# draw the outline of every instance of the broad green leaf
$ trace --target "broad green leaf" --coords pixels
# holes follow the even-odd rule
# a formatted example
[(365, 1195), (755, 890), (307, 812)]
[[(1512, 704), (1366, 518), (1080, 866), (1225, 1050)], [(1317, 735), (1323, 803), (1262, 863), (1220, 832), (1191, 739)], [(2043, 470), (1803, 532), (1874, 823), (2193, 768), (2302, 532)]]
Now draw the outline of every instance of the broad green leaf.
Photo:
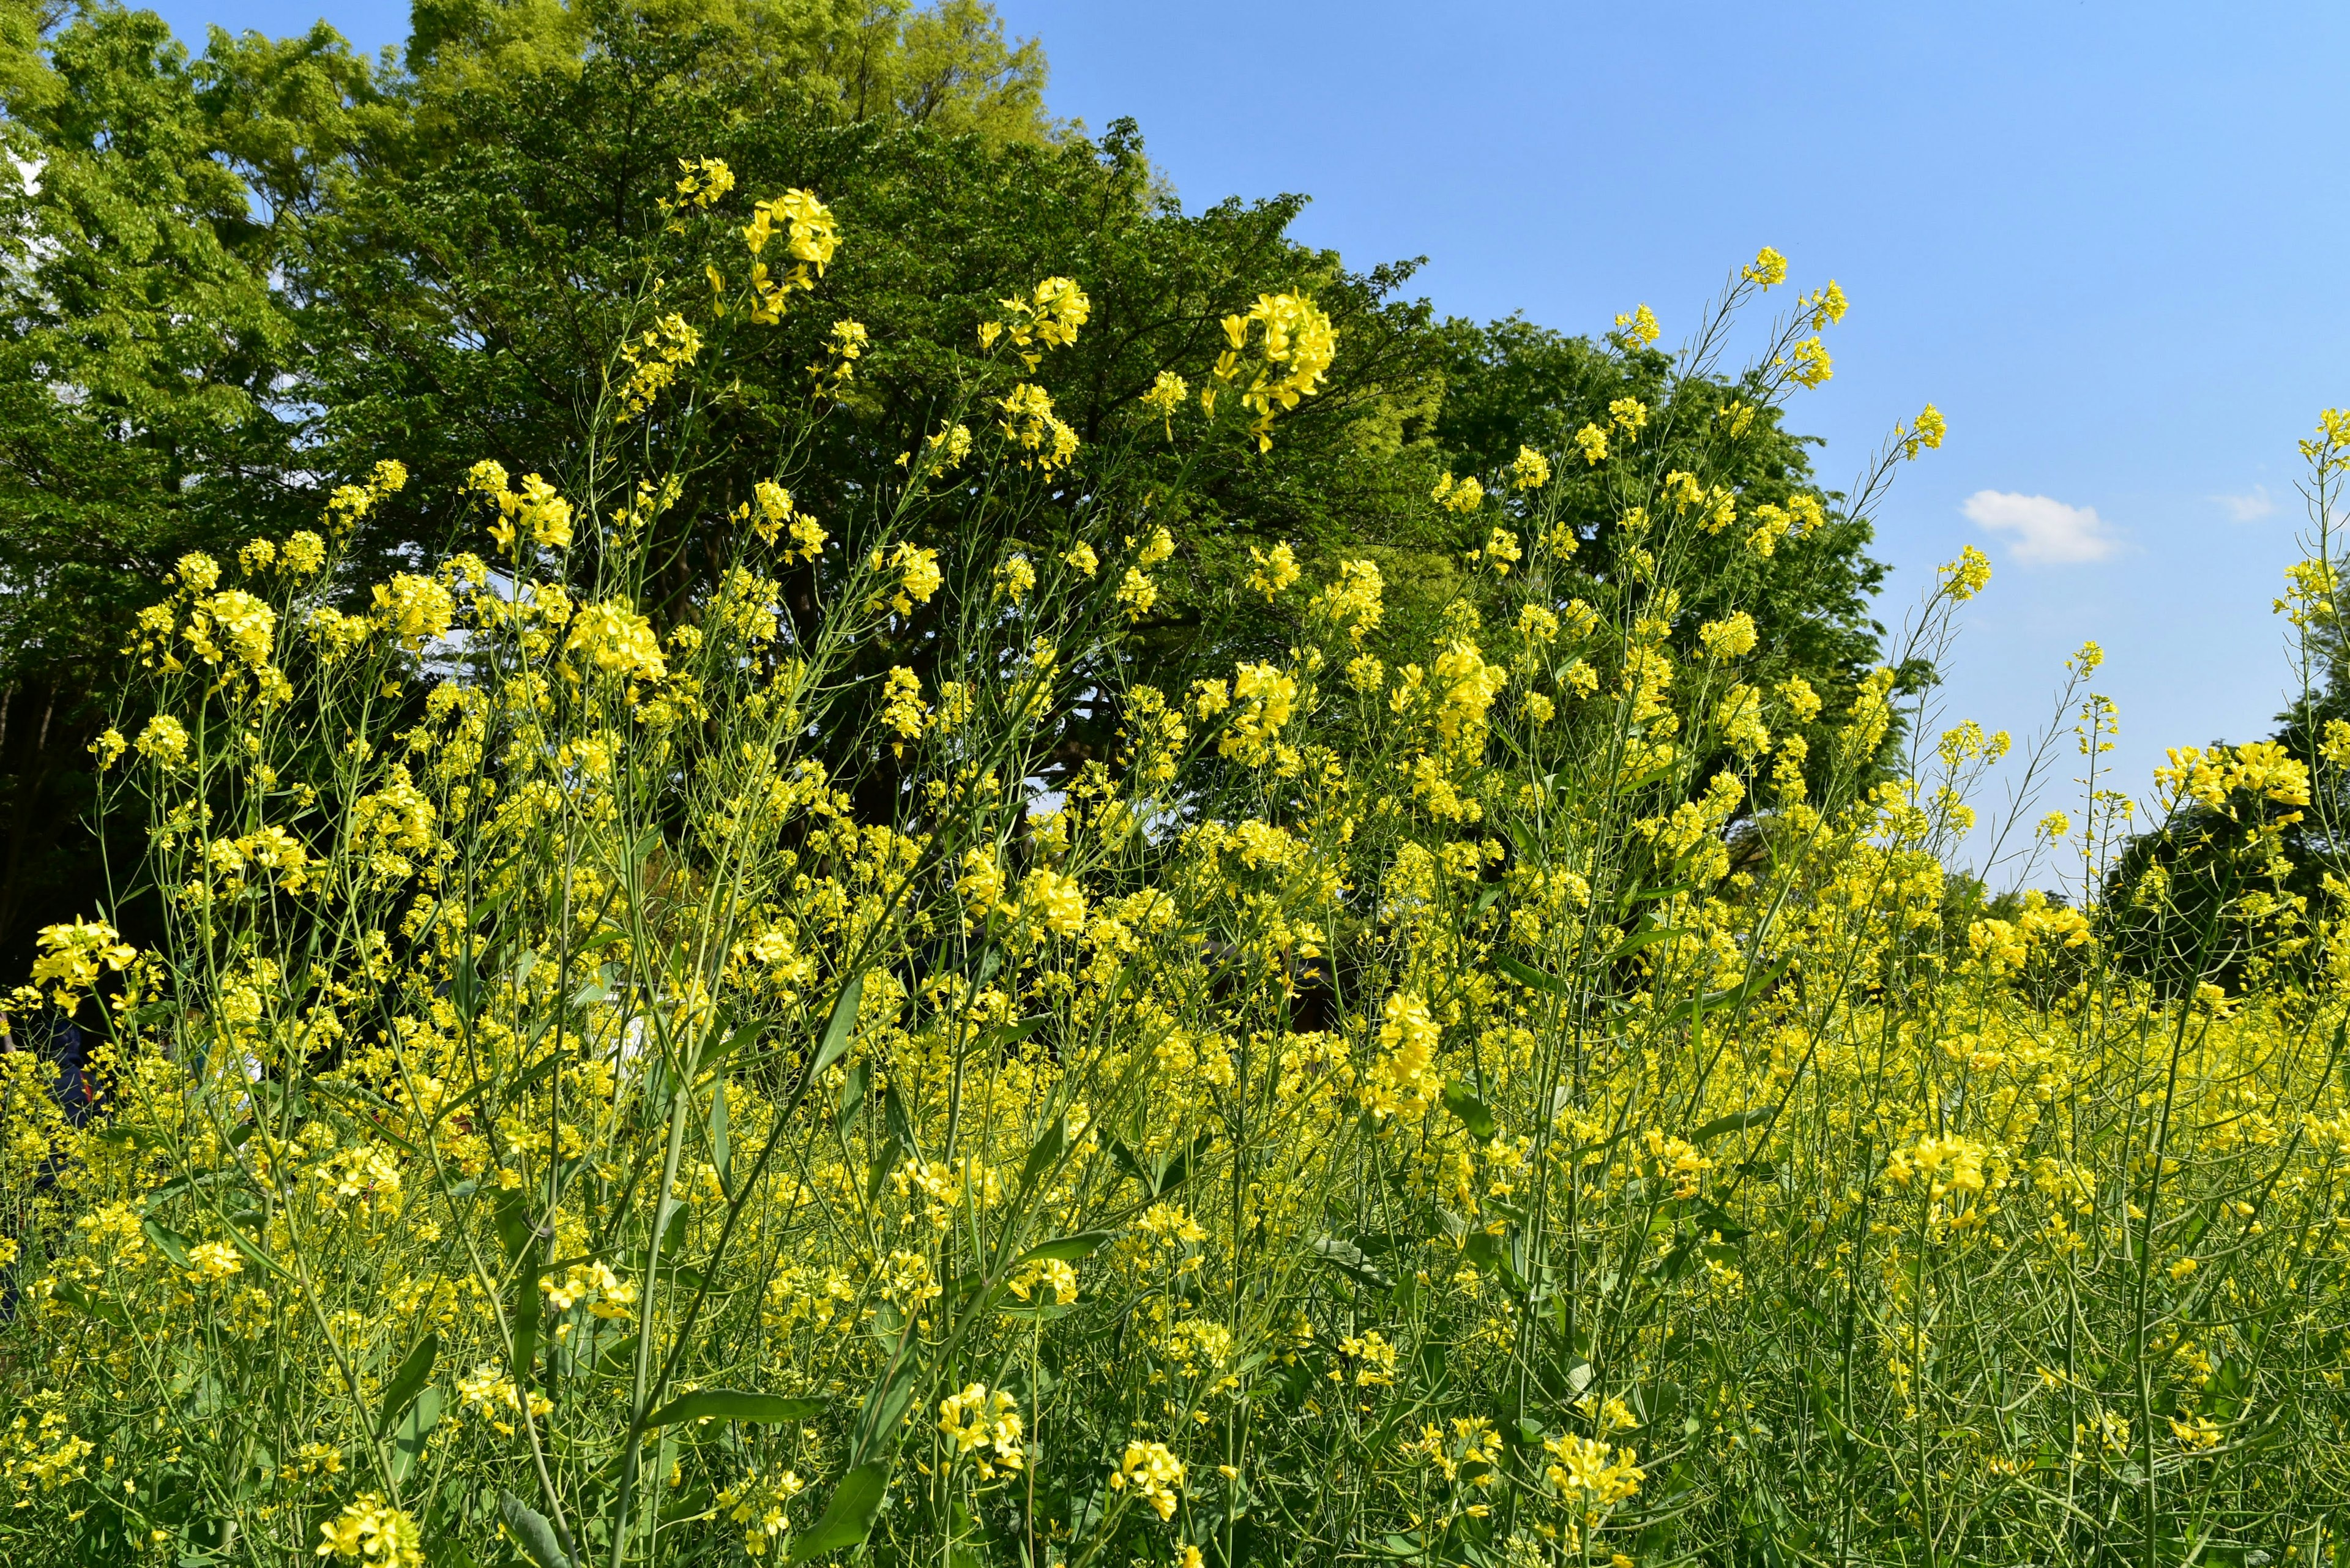
[(551, 1522), (508, 1490), (500, 1494), (500, 1512), (507, 1532), (539, 1568), (571, 1568), (569, 1560), (562, 1550)]
[(859, 972), (846, 982), (837, 999), (817, 1052), (808, 1070), (806, 1084), (811, 1085), (846, 1053), (851, 1041), (861, 1001), (864, 974)]
[(1089, 1257), (1114, 1236), (1114, 1231), (1100, 1231), (1076, 1233), (1047, 1241), (1029, 1249), (1017, 1262), (1020, 1265), (1034, 1261), (1077, 1262)]
[(143, 1222), (142, 1230), (147, 1239), (173, 1266), (187, 1271), (192, 1267), (190, 1250), (192, 1244), (186, 1237), (151, 1217)]
[(1393, 1282), (1388, 1275), (1368, 1262), (1358, 1246), (1336, 1237), (1325, 1236), (1311, 1243), (1313, 1251), (1324, 1261), (1358, 1282), (1378, 1290), (1392, 1289)]
[(862, 1108), (869, 1088), (870, 1072), (868, 1063), (858, 1062), (845, 1076), (839, 1096), (837, 1127), (844, 1133)]
[(1028, 1190), (1058, 1161), (1067, 1146), (1066, 1116), (1050, 1124), (1033, 1144), (1024, 1161), (1019, 1186), (1022, 1192)]
[(1752, 998), (1768, 990), (1784, 975), (1794, 961), (1794, 954), (1783, 957), (1765, 971), (1735, 986), (1699, 998), (1693, 998), (1679, 1003), (1667, 1013), (1665, 1021), (1669, 1026), (1699, 1012), (1738, 1008)]
[(679, 1397), (647, 1417), (644, 1425), (650, 1430), (674, 1424), (707, 1418), (770, 1425), (785, 1425), (811, 1420), (829, 1407), (826, 1399), (785, 1397), (755, 1392), (719, 1388), (699, 1390)]
[(1508, 954), (1497, 954), (1494, 958), (1495, 965), (1505, 974), (1521, 984), (1563, 995), (1569, 994), (1569, 989), (1564, 981)]
[(718, 1174), (722, 1189), (731, 1199), (732, 1188), (727, 1093), (723, 1070), (712, 1085), (712, 1103), (708, 1124), (712, 1165)]
[(1447, 1109), (1459, 1118), (1474, 1137), (1481, 1140), (1492, 1140), (1496, 1129), (1496, 1122), (1489, 1107), (1462, 1084), (1453, 1081), (1446, 1084), (1442, 1092), (1442, 1101)]
[(863, 1402), (851, 1449), (851, 1459), (860, 1465), (869, 1459), (885, 1458), (898, 1438), (899, 1424), (912, 1397), (920, 1358), (909, 1342), (913, 1330), (908, 1325), (898, 1335), (890, 1360)]
[(441, 1344), (438, 1334), (428, 1332), (402, 1360), (385, 1390), (379, 1409), (377, 1431), (387, 1434), (430, 1380)]
[(890, 1471), (885, 1462), (872, 1461), (855, 1467), (843, 1477), (823, 1515), (809, 1529), (794, 1537), (786, 1561), (795, 1564), (815, 1557), (860, 1545), (868, 1539), (886, 1494)]
[(1690, 934), (1687, 928), (1652, 927), (1633, 933), (1609, 955), (1610, 960), (1620, 958), (1659, 941)]
[(1701, 1147), (1718, 1136), (1769, 1123), (1776, 1114), (1774, 1110), (1765, 1107), (1728, 1114), (1715, 1118), (1699, 1127), (1691, 1136), (1692, 1144)]
[(439, 1388), (428, 1386), (417, 1397), (399, 1421), (392, 1434), (394, 1449), (392, 1466), (395, 1480), (403, 1480), (421, 1456), (426, 1441), (440, 1421), (443, 1407), (443, 1397)]

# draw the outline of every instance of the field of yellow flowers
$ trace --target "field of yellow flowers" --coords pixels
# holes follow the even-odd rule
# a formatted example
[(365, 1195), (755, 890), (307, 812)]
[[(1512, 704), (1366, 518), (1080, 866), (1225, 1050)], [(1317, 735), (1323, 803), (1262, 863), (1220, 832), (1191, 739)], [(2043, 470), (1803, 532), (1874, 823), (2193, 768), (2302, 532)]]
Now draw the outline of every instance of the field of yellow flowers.
[[(1990, 576), (1976, 554), (1950, 566), (1817, 754), (1818, 693), (1769, 675), (1752, 617), (1679, 614), (1688, 541), (1734, 528), (1755, 553), (1798, 549), (1819, 509), (1748, 504), (1726, 476), (1646, 462), (1678, 406), (1623, 401), (1568, 447), (1438, 487), (1484, 541), (1424, 647), (1387, 637), (1378, 564), (1261, 552), (1251, 592), (1288, 612), (1295, 640), (1176, 691), (1136, 679), (1126, 639), (1187, 546), (1146, 498), (1046, 507), (1081, 443), (1023, 373), (1087, 328), (1080, 284), (1048, 277), (980, 328), (1009, 386), (972, 390), (853, 518), (802, 511), (788, 462), (713, 526), (732, 551), (687, 607), (656, 616), (650, 524), (688, 492), (667, 438), (723, 385), (729, 345), (816, 299), (841, 234), (807, 192), (744, 205), (715, 162), (687, 171), (673, 212), (710, 237), (709, 297), (653, 293), (608, 376), (608, 440), (571, 488), (481, 464), (464, 502), (485, 545), (348, 595), (341, 541), (406, 480), (395, 464), (336, 493), (317, 529), (180, 562), (146, 618), (108, 776), (152, 831), (116, 892), (156, 888), (169, 937), (134, 950), (100, 917), (50, 929), (2, 1055), (0, 1537), (16, 1563), (625, 1564), (848, 1559), (974, 1568), (1170, 1564), (2225, 1563), (2339, 1561), (2350, 1085), (2341, 991), (2350, 937), (2279, 898), (2275, 824), (2313, 807), (2309, 765), (2272, 745), (2178, 755), (2162, 798), (2250, 825), (2223, 897), (2139, 909), (2193, 965), (2187, 983), (2132, 977), (2085, 897), (1954, 920), (1943, 859), (2006, 736), (1921, 732), (1893, 674)], [(1270, 444), (1342, 348), (1310, 299), (1239, 301), (1209, 385), (1162, 374), (1118, 440)], [(1783, 313), (1717, 432), (1724, 459), (1757, 406), (1827, 376), (1833, 284)], [(1545, 508), (1558, 464), (1600, 472), (1622, 501), (1605, 561)], [(2093, 876), (2123, 825), (2118, 795), (2036, 830)], [(942, 542), (925, 524), (942, 494), (993, 498), (995, 543)], [(1896, 431), (1851, 505), (1943, 436), (1932, 409)], [(2085, 649), (2066, 706), (2091, 763), (2111, 722)], [(1069, 711), (1112, 705), (1119, 743), (1074, 765), (1060, 744)], [(71, 1096), (36, 1044), (73, 1027), (92, 1045)], [(853, 381), (866, 334), (841, 322), (814, 387)], [(1785, 277), (1764, 251), (1700, 340)], [(2331, 616), (2324, 543), (2293, 602), (2313, 626)], [(2323, 498), (2350, 436), (2334, 423), (2309, 448)], [(2061, 772), (2075, 734), (2060, 725), (2023, 760)]]

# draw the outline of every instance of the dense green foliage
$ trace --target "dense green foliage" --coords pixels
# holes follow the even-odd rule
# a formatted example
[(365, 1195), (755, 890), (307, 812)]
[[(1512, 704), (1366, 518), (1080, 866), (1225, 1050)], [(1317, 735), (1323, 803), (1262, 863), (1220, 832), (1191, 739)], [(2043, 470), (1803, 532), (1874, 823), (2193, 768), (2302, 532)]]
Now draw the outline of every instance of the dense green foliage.
[[(1169, 680), (1290, 640), (1295, 626), (1243, 588), (1253, 547), (1288, 540), (1309, 568), (1349, 556), (1378, 561), (1391, 588), (1390, 635), (1419, 634), (1461, 586), (1470, 524), (1428, 498), (1444, 473), (1481, 473), (1491, 490), (1521, 443), (1551, 452), (1618, 396), (1654, 396), (1664, 362), (1523, 324), (1442, 321), (1403, 296), (1409, 265), (1355, 270), (1288, 237), (1301, 198), (1180, 206), (1124, 123), (1092, 140), (1045, 118), (1041, 46), (1008, 43), (987, 7), (770, 0), (638, 8), (543, 4), (421, 5), (402, 59), (369, 61), (324, 27), (287, 40), (219, 33), (191, 57), (152, 15), (103, 4), (52, 12), (10, 0), (0, 30), (0, 133), (33, 176), (4, 200), (21, 244), (0, 329), (0, 774), (16, 782), (0, 897), (0, 954), (21, 961), (28, 935), (91, 870), (85, 748), (147, 581), (190, 548), (218, 548), (313, 514), (325, 492), (396, 457), (416, 482), (370, 518), (346, 570), (350, 595), (450, 537), (456, 480), (483, 456), (573, 487), (585, 471), (620, 331), (650, 278), (685, 296), (708, 287), (654, 205), (684, 157), (723, 156), (750, 192), (816, 191), (855, 239), (827, 286), (827, 313), (791, 317), (678, 444), (692, 527), (660, 549), (662, 602), (677, 614), (730, 545), (709, 523), (775, 471), (776, 442), (807, 398), (801, 376), (837, 316), (863, 323), (875, 346), (797, 462), (804, 501), (820, 515), (851, 504), (967, 380), (989, 379), (972, 331), (998, 298), (1057, 270), (1088, 291), (1096, 330), (1037, 375), (1087, 452), (1045, 508), (1119, 505), (1109, 480), (1178, 509), (1186, 559), (1144, 630), (1143, 655)], [(1222, 317), (1274, 291), (1310, 293), (1348, 348), (1275, 452), (1177, 455), (1168, 443), (1107, 439), (1161, 369), (1199, 381), (1222, 348)], [(1683, 635), (1720, 604), (1752, 597), (1789, 672), (1805, 674), (1839, 714), (1876, 647), (1866, 524), (1842, 521), (1766, 563), (1720, 539), (1683, 614)], [(1752, 434), (1741, 479), (1768, 495), (1812, 486), (1804, 449), (1771, 411)], [(1116, 714), (1073, 715), (1066, 763), (1102, 753)], [(1699, 375), (1680, 412), (1692, 430), (1735, 389)], [(1572, 520), (1596, 544), (1611, 523), (1589, 482)]]

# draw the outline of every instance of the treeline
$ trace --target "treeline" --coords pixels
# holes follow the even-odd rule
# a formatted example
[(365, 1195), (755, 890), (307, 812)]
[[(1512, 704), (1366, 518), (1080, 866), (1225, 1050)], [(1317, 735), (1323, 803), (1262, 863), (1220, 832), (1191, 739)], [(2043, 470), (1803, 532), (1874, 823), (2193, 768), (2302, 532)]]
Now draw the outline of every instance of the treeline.
[[(1044, 52), (973, 0), (915, 10), (898, 0), (681, 0), (674, 5), (419, 4), (405, 50), (368, 58), (324, 25), (283, 40), (217, 30), (192, 55), (151, 11), (6, 1), (0, 8), (0, 109), (16, 177), (0, 176), (10, 250), (0, 323), (0, 777), (8, 800), (0, 871), (0, 969), (21, 970), (32, 929), (82, 909), (98, 877), (88, 744), (104, 722), (136, 616), (177, 557), (315, 521), (334, 490), (396, 460), (411, 482), (366, 515), (342, 591), (357, 598), (421, 548), (468, 547), (493, 519), (460, 498), (461, 479), (480, 460), (545, 477), (586, 510), (629, 503), (586, 493), (598, 399), (626, 375), (647, 280), (700, 304), (720, 280), (680, 269), (683, 241), (660, 207), (687, 161), (723, 158), (750, 200), (814, 192), (852, 240), (824, 281), (824, 308), (789, 314), (685, 431), (648, 419), (630, 439), (685, 448), (656, 519), (661, 613), (687, 618), (758, 481), (793, 474), (797, 505), (818, 518), (857, 506), (961, 385), (1004, 373), (981, 357), (976, 325), (1046, 275), (1072, 275), (1091, 303), (1087, 331), (1034, 371), (1081, 446), (1045, 504), (1070, 511), (1158, 504), (1183, 555), (1143, 625), (1162, 680), (1293, 639), (1283, 614), (1243, 587), (1273, 541), (1292, 541), (1309, 572), (1346, 556), (1377, 561), (1388, 582), (1390, 633), (1416, 636), (1460, 586), (1476, 516), (1434, 499), (1440, 480), (1480, 475), (1492, 492), (1523, 444), (1557, 455), (1580, 538), (1603, 546), (1615, 525), (1573, 438), (1620, 400), (1666, 397), (1669, 357), (1637, 330), (1604, 344), (1524, 322), (1444, 319), (1407, 292), (1414, 263), (1357, 268), (1290, 235), (1302, 196), (1183, 204), (1125, 120), (1095, 136), (1048, 116)], [(1805, 444), (1764, 407), (1737, 457), (1744, 506), (1812, 497), (1827, 521), (1769, 556), (1725, 534), (1677, 617), (1683, 638), (1722, 604), (1761, 606), (1764, 644), (1822, 694), (1824, 736), (1877, 655), (1868, 529), (1813, 484)], [(1226, 346), (1223, 317), (1280, 291), (1314, 298), (1343, 345), (1321, 393), (1288, 416), (1278, 445), (1202, 457), (1112, 435), (1162, 369), (1202, 383)], [(1067, 716), (1062, 766), (1101, 753), (1118, 716), (1081, 706)], [(782, 449), (811, 396), (843, 406), (809, 451)], [(1701, 374), (1669, 395), (1739, 401), (1729, 379)], [(826, 588), (810, 565), (794, 602), (812, 616)], [(881, 656), (920, 665), (920, 625)], [(840, 358), (837, 324), (864, 328)]]

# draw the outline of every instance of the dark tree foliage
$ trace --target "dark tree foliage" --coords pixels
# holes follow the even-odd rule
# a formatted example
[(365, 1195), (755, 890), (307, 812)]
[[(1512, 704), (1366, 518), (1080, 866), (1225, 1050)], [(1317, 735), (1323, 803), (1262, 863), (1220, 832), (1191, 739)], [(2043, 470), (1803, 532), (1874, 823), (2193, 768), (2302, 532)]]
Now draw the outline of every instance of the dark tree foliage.
[[(1525, 323), (1441, 321), (1405, 293), (1414, 263), (1357, 270), (1290, 237), (1301, 196), (1185, 208), (1168, 194), (1130, 121), (1088, 139), (1044, 118), (1044, 58), (972, 0), (917, 12), (789, 0), (724, 5), (422, 5), (402, 62), (364, 60), (324, 26), (288, 40), (220, 33), (192, 59), (153, 16), (100, 1), (67, 15), (0, 0), (0, 131), (37, 178), (3, 199), (25, 245), (5, 281), (0, 410), (0, 754), (12, 801), (0, 895), (0, 966), (20, 963), (31, 929), (84, 905), (95, 846), (72, 818), (89, 794), (86, 757), (131, 618), (176, 557), (312, 520), (329, 488), (397, 458), (411, 483), (369, 519), (349, 592), (438, 548), (484, 548), (487, 514), (459, 495), (464, 472), (486, 457), (597, 505), (591, 448), (624, 437), (677, 451), (683, 490), (664, 517), (658, 613), (686, 618), (734, 545), (733, 514), (760, 479), (778, 479), (837, 536), (854, 538), (906, 452), (957, 411), (983, 441), (1010, 375), (979, 354), (978, 325), (1048, 275), (1073, 276), (1092, 301), (1087, 327), (1033, 373), (1084, 442), (1077, 463), (1032, 492), (1016, 525), (1037, 545), (1107, 519), (1170, 525), (1180, 548), (1143, 630), (1143, 676), (1170, 688), (1287, 644), (1295, 608), (1244, 591), (1256, 550), (1289, 542), (1312, 583), (1351, 556), (1380, 566), (1392, 635), (1416, 635), (1471, 582), (1462, 562), (1488, 523), (1436, 507), (1430, 490), (1445, 472), (1499, 474), (1523, 443), (1553, 454), (1587, 560), (1603, 560), (1615, 505), (1573, 459), (1569, 434), (1618, 397), (1663, 398), (1668, 359)], [(731, 384), (681, 425), (667, 411), (617, 433), (596, 413), (650, 282), (681, 309), (708, 309), (699, 254), (663, 210), (683, 159), (723, 158), (738, 183), (710, 223), (741, 224), (752, 201), (806, 188), (837, 214), (843, 244), (826, 278), (750, 351), (730, 349)], [(1764, 561), (1728, 536), (1700, 541), (1702, 589), (1679, 607), (1684, 632), (1732, 602), (1756, 613), (1773, 678), (1803, 674), (1836, 714), (1877, 649), (1868, 529), (1826, 497), (1830, 525)], [(1162, 369), (1201, 385), (1224, 346), (1222, 318), (1280, 291), (1310, 296), (1337, 327), (1340, 352), (1326, 387), (1275, 426), (1274, 447), (1175, 440), (1137, 401)], [(1751, 505), (1813, 488), (1805, 442), (1762, 416), (1731, 458)], [(1656, 415), (1694, 442), (1739, 388), (1698, 378)], [(983, 557), (974, 506), (946, 496), (922, 524), (949, 561)], [(861, 322), (872, 342), (852, 381), (819, 389), (812, 372), (837, 320)], [(1103, 754), (1118, 715), (1100, 704), (1069, 714), (1064, 767)], [(937, 628), (916, 617), (884, 657), (921, 669)], [(808, 567), (792, 589), (806, 614), (824, 586)], [(819, 394), (852, 417), (805, 421)]]

